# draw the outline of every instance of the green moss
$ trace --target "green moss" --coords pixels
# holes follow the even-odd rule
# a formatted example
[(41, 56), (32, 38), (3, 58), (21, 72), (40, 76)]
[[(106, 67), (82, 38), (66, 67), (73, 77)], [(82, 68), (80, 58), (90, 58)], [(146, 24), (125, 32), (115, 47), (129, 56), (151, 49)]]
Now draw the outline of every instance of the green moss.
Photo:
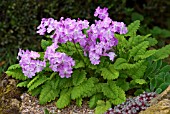
[[(12, 103), (12, 99), (15, 99), (20, 100), (21, 90), (17, 88), (15, 84), (11, 84), (10, 82), (11, 80), (14, 81), (16, 80), (10, 79), (6, 79), (6, 78), (2, 79), (1, 77), (0, 79), (0, 102), (1, 100), (0, 105), (0, 114), (19, 114), (19, 107), (15, 106), (10, 103)], [(4, 83), (4, 80), (5, 79), (5, 81), (8, 83)]]

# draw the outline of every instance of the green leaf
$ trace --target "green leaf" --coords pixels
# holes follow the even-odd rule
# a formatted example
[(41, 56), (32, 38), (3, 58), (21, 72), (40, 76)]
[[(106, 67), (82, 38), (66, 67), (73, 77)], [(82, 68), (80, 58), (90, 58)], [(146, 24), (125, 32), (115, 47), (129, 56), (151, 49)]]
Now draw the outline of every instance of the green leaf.
[(44, 114), (50, 114), (50, 112), (46, 109), (44, 109)]
[(148, 83), (143, 79), (135, 79), (135, 82), (141, 85), (144, 84)]
[(129, 69), (137, 68), (143, 64), (144, 60), (141, 60), (135, 63), (131, 64), (132, 63), (127, 63), (127, 61), (126, 60), (122, 58), (118, 58), (115, 62), (114, 64), (114, 68), (118, 70), (122, 70)]
[(149, 38), (148, 37), (146, 41), (150, 42), (149, 43), (149, 47), (154, 46), (159, 42), (154, 38), (150, 37)]
[(104, 102), (106, 101), (99, 100), (97, 103), (97, 107), (95, 109), (95, 114), (103, 114), (105, 112), (110, 108), (111, 108), (111, 103), (108, 101)]
[(57, 108), (61, 109), (65, 107), (70, 104), (71, 100), (70, 96), (71, 92), (71, 89), (68, 90), (67, 88), (65, 89), (63, 89), (59, 98), (56, 103)]
[(93, 95), (88, 103), (90, 108), (92, 109), (96, 107), (97, 103), (97, 101), (102, 99), (103, 95), (101, 94), (96, 94), (94, 95)]
[(82, 50), (81, 46), (77, 43), (74, 44), (73, 42), (66, 42), (65, 44), (61, 44), (57, 49), (58, 52), (63, 52), (70, 56), (71, 56), (76, 53), (81, 54), (82, 52)]
[(139, 89), (135, 91), (134, 95), (137, 96), (143, 93), (145, 91), (143, 89)]
[(45, 49), (52, 44), (52, 43), (53, 42), (42, 39), (41, 42), (41, 46), (43, 50), (47, 50)]
[(110, 99), (110, 102), (115, 105), (121, 104), (121, 103), (125, 102), (126, 98), (125, 93), (121, 88), (117, 87), (118, 95), (119, 96), (115, 99)]
[(136, 34), (136, 32), (140, 26), (140, 22), (141, 21), (137, 20), (135, 21), (128, 26), (128, 33), (124, 36), (132, 36)]
[(117, 85), (113, 83), (112, 85), (108, 84), (104, 84), (102, 87), (102, 91), (105, 96), (112, 99), (116, 99), (118, 96), (118, 92), (117, 88), (119, 87), (115, 86)]
[(115, 80), (116, 85), (123, 89), (125, 91), (129, 90), (129, 82), (126, 81), (126, 79), (123, 79), (119, 78), (119, 80), (118, 78), (116, 82)]
[(132, 21), (138, 20), (143, 21), (144, 19), (143, 15), (140, 14), (136, 12), (132, 13), (131, 17)]
[(96, 82), (95, 78), (91, 77), (93, 78), (90, 78), (82, 83), (78, 86), (74, 86), (71, 92), (71, 99), (76, 99), (81, 97), (82, 95), (87, 94), (93, 90), (94, 84)]
[(141, 43), (136, 46), (134, 46), (130, 51), (129, 49), (130, 54), (129, 55), (130, 57), (134, 57), (134, 61), (135, 59), (137, 62), (138, 58), (138, 55), (142, 55), (145, 54), (146, 50), (147, 47), (148, 49), (149, 43), (148, 41), (145, 41)]
[(54, 82), (53, 81), (49, 81), (45, 83), (42, 87), (42, 89), (40, 94), (39, 101), (40, 104), (44, 104), (48, 102), (50, 102), (55, 99), (55, 98), (59, 96), (60, 89), (56, 89), (52, 87), (54, 84)]
[(170, 48), (170, 45), (165, 45), (167, 46), (163, 47), (162, 48), (157, 50), (157, 51), (153, 56), (153, 60), (156, 61), (166, 58), (170, 55), (170, 50), (169, 52)]
[(22, 73), (22, 69), (20, 68), (16, 68), (18, 69), (9, 70), (5, 72), (8, 76), (12, 76), (13, 78), (21, 80), (25, 80), (29, 78), (27, 77)]
[(166, 82), (162, 83), (159, 87), (160, 88), (164, 91), (170, 84), (170, 83), (167, 83)]
[[(128, 62), (127, 61), (127, 60), (123, 58), (117, 58), (114, 64), (114, 66), (117, 70), (117, 67), (123, 66), (121, 65)], [(120, 68), (118, 68), (118, 69), (119, 69)]]
[(27, 87), (27, 85), (30, 81), (31, 80), (28, 80), (21, 82), (17, 84), (17, 87)]
[(81, 98), (77, 98), (76, 100), (76, 104), (79, 108), (80, 106), (81, 108), (82, 104), (83, 99)]
[(102, 71), (101, 75), (102, 75), (104, 79), (110, 80), (117, 79), (119, 75), (119, 71), (115, 70), (114, 65), (108, 65), (110, 66), (106, 68), (102, 68), (101, 71)]
[(148, 52), (147, 50), (144, 54), (138, 55), (137, 54), (135, 58), (138, 60), (139, 59), (145, 59), (151, 56), (157, 52), (157, 50), (150, 50)]
[(67, 88), (73, 86), (73, 83), (72, 78), (62, 78), (58, 79), (60, 80), (58, 83), (58, 88), (62, 88), (60, 89)]
[(28, 87), (29, 88), (28, 91), (30, 91), (34, 89), (40, 85), (46, 82), (48, 79), (47, 77), (42, 75), (41, 78), (39, 78), (32, 83), (33, 84)]
[(78, 70), (74, 70), (73, 74), (72, 75), (73, 81), (72, 79), (73, 83), (74, 86), (80, 85), (85, 79), (86, 81), (86, 76), (87, 72), (86, 74), (85, 70), (80, 70), (82, 71)]
[(86, 67), (85, 66), (85, 65), (83, 61), (82, 60), (78, 61), (80, 60), (76, 60), (76, 63), (74, 67), (72, 68), (77, 68), (75, 69), (80, 68)]
[(40, 94), (42, 89), (42, 87), (40, 86), (30, 91), (29, 94), (30, 92), (32, 96), (35, 96)]
[(158, 36), (163, 38), (167, 38), (170, 37), (170, 31), (165, 29), (163, 29), (157, 26), (155, 26), (155, 28), (154, 26), (152, 30), (150, 30), (151, 34), (153, 34), (154, 38), (156, 35), (158, 38)]
[(162, 90), (161, 88), (157, 88), (155, 92), (158, 94), (159, 94), (163, 91)]
[(18, 64), (13, 64), (15, 65), (11, 65), (8, 69), (8, 71), (11, 70), (17, 69), (22, 67)]
[(28, 83), (27, 88), (29, 88), (35, 81), (39, 79), (39, 75), (36, 76)]
[(160, 72), (169, 72), (170, 70), (170, 65), (168, 65), (164, 66), (163, 68), (161, 68)]
[(139, 66), (139, 67), (128, 70), (128, 74), (132, 79), (136, 79), (143, 78), (144, 74), (146, 70), (147, 66), (146, 64), (143, 64)]

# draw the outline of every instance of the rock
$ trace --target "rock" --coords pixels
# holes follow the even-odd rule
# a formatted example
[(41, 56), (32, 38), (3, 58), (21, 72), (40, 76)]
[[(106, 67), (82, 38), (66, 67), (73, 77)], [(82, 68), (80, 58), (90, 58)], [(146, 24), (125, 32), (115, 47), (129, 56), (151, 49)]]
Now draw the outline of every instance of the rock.
[(151, 104), (151, 106), (144, 111), (142, 111), (138, 114), (170, 114), (170, 85), (168, 88), (155, 98), (151, 100), (150, 106)]
[(4, 73), (0, 78), (0, 114), (20, 114), (19, 109), (21, 103), (20, 102), (20, 96), (22, 92), (19, 88), (16, 87), (17, 80), (15, 80), (10, 77), (9, 77)]

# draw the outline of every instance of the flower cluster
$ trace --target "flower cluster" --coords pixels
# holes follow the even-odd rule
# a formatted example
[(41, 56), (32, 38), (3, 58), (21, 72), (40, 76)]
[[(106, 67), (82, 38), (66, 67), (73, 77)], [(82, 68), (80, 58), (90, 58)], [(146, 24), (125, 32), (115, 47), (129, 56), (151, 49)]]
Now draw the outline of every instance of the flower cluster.
[[(95, 11), (94, 16), (98, 16), (100, 20), (96, 21), (94, 22), (96, 23), (89, 26), (89, 22), (86, 20), (83, 21), (79, 19), (76, 21), (74, 18), (73, 20), (69, 18), (65, 19), (65, 21), (63, 17), (58, 21), (51, 18), (47, 19), (43, 18), (40, 25), (37, 27), (38, 31), (36, 32), (44, 36), (45, 32), (49, 33), (54, 30), (54, 34), (51, 35), (51, 37), (55, 43), (65, 43), (68, 41), (75, 43), (79, 43), (80, 45), (83, 49), (85, 56), (88, 54), (90, 59), (91, 63), (95, 65), (100, 63), (100, 57), (103, 56), (107, 56), (113, 61), (116, 54), (113, 52), (105, 53), (107, 52), (114, 46), (116, 46), (118, 42), (116, 38), (114, 37), (114, 33), (117, 32), (121, 34), (123, 34), (127, 33), (127, 28), (123, 22), (118, 22), (114, 21), (110, 18), (107, 16), (109, 15), (107, 11), (109, 9), (105, 8), (101, 9), (99, 6)], [(88, 29), (87, 31), (88, 37), (82, 32), (84, 29)]]
[(75, 64), (75, 61), (70, 57), (68, 56), (64, 53), (59, 52), (55, 52), (55, 49), (59, 46), (57, 46), (53, 44), (54, 45), (52, 45), (48, 47), (47, 48), (47, 49), (44, 56), (45, 58), (45, 59), (49, 60), (50, 65), (49, 67), (55, 72), (59, 72), (60, 77), (62, 78), (66, 77), (67, 78), (71, 77), (72, 71), (72, 66), (76, 65)]
[(33, 78), (31, 77), (36, 75), (34, 74), (41, 71), (45, 68), (43, 67), (46, 67), (46, 63), (45, 61), (35, 60), (41, 56), (36, 52), (27, 50), (25, 51), (20, 49), (18, 55), (17, 59), (21, 60), (19, 62), (19, 63), (25, 76), (28, 76), (28, 78)]
[(123, 34), (127, 33), (127, 28), (126, 28), (124, 23), (123, 22), (119, 22), (111, 21), (113, 20), (109, 17), (108, 16), (107, 8), (102, 9), (99, 7), (98, 7), (95, 12), (94, 16), (98, 16), (101, 20), (95, 21), (95, 24), (92, 24), (87, 32), (88, 33), (88, 37), (87, 40), (88, 44), (84, 47), (84, 51), (89, 53), (89, 56), (91, 63), (95, 65), (100, 63), (100, 57), (103, 56), (107, 56), (113, 61), (116, 54), (113, 52), (112, 52), (106, 53), (111, 50), (114, 45), (115, 47), (118, 43), (118, 40), (114, 37), (114, 33), (117, 32), (121, 34)]
[(52, 18), (47, 18), (49, 19), (43, 18), (41, 22), (41, 24), (36, 28), (39, 29), (37, 32), (38, 33), (41, 35), (43, 35), (46, 33), (44, 32), (50, 33), (51, 31), (55, 31), (54, 32), (51, 36), (51, 37), (53, 40), (53, 42), (58, 43), (67, 43), (65, 42), (69, 41), (76, 43), (79, 42), (81, 46), (84, 46), (86, 42), (86, 36), (82, 31), (83, 29), (87, 29), (89, 26), (89, 22), (86, 20), (83, 21), (79, 19), (77, 21), (74, 19), (66, 18), (65, 21), (63, 17), (61, 17), (60, 21), (55, 20)]
[[(110, 18), (107, 16), (109, 15), (107, 11), (109, 9), (105, 8), (101, 9), (99, 6), (95, 11), (94, 16), (98, 16), (100, 20), (95, 20), (95, 24), (90, 25), (89, 27), (89, 22), (86, 20), (82, 20), (78, 19), (78, 20), (68, 18), (64, 19), (62, 16), (59, 21), (55, 20), (52, 18), (43, 18), (40, 25), (36, 28), (38, 29), (37, 33), (41, 35), (45, 35), (46, 31), (48, 33), (53, 33), (50, 37), (52, 38), (53, 44), (50, 46), (48, 46), (45, 52), (43, 64), (48, 60), (50, 64), (50, 68), (55, 72), (59, 72), (59, 74), (62, 78), (65, 77), (70, 77), (72, 72), (72, 68), (75, 64), (75, 62), (72, 58), (67, 56), (66, 54), (54, 51), (58, 48), (58, 44), (60, 44), (68, 42), (79, 43), (82, 48), (84, 52), (84, 55), (89, 57), (91, 62), (91, 63), (95, 65), (100, 63), (100, 57), (103, 56), (107, 56), (113, 61), (116, 55), (114, 52), (110, 51), (112, 47), (117, 45), (118, 43), (117, 39), (114, 37), (114, 33), (116, 32), (121, 34), (125, 34), (127, 32), (127, 28), (123, 22), (118, 22), (114, 21)], [(22, 64), (23, 71), (26, 76), (31, 77), (35, 75), (35, 72), (39, 72), (41, 70), (36, 70), (32, 72), (33, 67), (32, 66), (33, 63), (35, 63), (35, 60), (32, 60), (31, 57), (23, 52), (19, 52), (19, 53), (23, 53), (22, 56), (28, 56), (29, 59), (21, 59), (20, 62), (21, 66)], [(27, 65), (26, 69), (25, 66), (26, 61), (31, 65)], [(38, 64), (42, 64), (41, 60)], [(30, 62), (29, 60), (31, 60), (31, 64)], [(24, 60), (24, 64), (23, 66), (23, 62)], [(43, 65), (39, 65), (39, 66), (43, 66)], [(42, 70), (43, 67), (40, 69)], [(27, 69), (29, 70), (24, 70)], [(33, 73), (28, 73), (31, 72)]]
[(114, 107), (114, 109), (110, 108), (105, 114), (137, 114), (141, 111), (147, 109), (148, 106), (149, 108), (149, 104), (150, 100), (154, 98), (155, 96), (156, 98), (156, 93), (154, 92), (148, 93), (144, 92), (144, 93), (136, 97), (127, 99), (126, 102), (123, 103)]

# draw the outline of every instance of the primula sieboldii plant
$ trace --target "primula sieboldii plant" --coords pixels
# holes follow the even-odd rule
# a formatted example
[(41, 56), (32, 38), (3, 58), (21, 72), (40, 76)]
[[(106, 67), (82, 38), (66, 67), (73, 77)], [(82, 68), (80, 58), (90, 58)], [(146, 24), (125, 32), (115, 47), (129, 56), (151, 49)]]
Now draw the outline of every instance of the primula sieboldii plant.
[[(72, 100), (76, 101), (76, 106), (81, 106), (82, 102), (84, 98), (89, 98), (88, 104), (91, 109), (95, 108), (95, 114), (100, 114), (105, 112), (112, 106), (118, 107), (108, 111), (108, 113), (119, 112), (136, 112), (140, 111), (141, 102), (137, 100), (131, 100), (124, 104), (118, 105), (126, 101), (126, 95), (129, 91), (134, 90), (134, 95), (138, 95), (144, 92), (143, 91), (161, 93), (170, 83), (169, 79), (170, 73), (170, 66), (162, 62), (162, 60), (170, 55), (170, 44), (160, 49), (147, 50), (151, 47), (157, 45), (157, 39), (152, 38), (150, 34), (145, 36), (139, 35), (136, 33), (140, 26), (140, 21), (137, 20), (126, 27), (124, 23), (113, 21), (109, 16), (108, 9), (98, 7), (93, 16), (100, 18), (95, 20), (93, 24), (89, 24), (88, 20), (65, 18), (61, 17), (59, 21), (52, 18), (43, 18), (40, 25), (37, 28), (37, 34), (46, 36), (46, 39), (42, 39), (41, 46), (44, 51), (40, 52), (19, 49), (18, 58), (20, 64), (11, 65), (6, 72), (7, 75), (12, 77), (21, 81), (16, 87), (27, 87), (30, 94), (39, 97), (39, 103), (42, 104), (53, 101), (57, 98), (56, 105), (58, 109), (62, 109), (70, 104)], [(125, 110), (121, 108), (130, 103), (135, 103), (139, 106), (137, 110), (133, 107), (130, 111), (131, 105), (129, 105), (130, 109)], [(143, 109), (148, 105), (143, 105)], [(157, 81), (162, 82), (157, 84)], [(143, 95), (139, 100), (144, 97)]]
[[(25, 76), (31, 78), (36, 75), (34, 74), (41, 71), (46, 67), (46, 63), (48, 60), (50, 64), (49, 68), (50, 68), (55, 72), (59, 72), (60, 77), (62, 78), (66, 77), (67, 78), (71, 77), (72, 71), (73, 73), (73, 68), (72, 68), (75, 64), (75, 62), (72, 57), (67, 56), (65, 53), (57, 52), (56, 51), (56, 50), (59, 46), (59, 44), (63, 44), (67, 42), (78, 43), (79, 43), (83, 50), (84, 54), (84, 56), (88, 56), (90, 60), (92, 65), (98, 65), (100, 62), (100, 57), (103, 56), (108, 56), (112, 62), (113, 60), (116, 55), (113, 51), (109, 51), (113, 48), (112, 47), (117, 45), (118, 44), (118, 40), (114, 37), (114, 33), (125, 34), (127, 33), (127, 28), (123, 22), (117, 22), (112, 20), (109, 16), (108, 11), (107, 13), (108, 8), (103, 8), (98, 7), (95, 12), (94, 16), (99, 18), (99, 20), (95, 20), (95, 23), (90, 25), (88, 21), (86, 20), (76, 19), (78, 20), (68, 18), (64, 19), (62, 16), (59, 21), (52, 18), (43, 18), (40, 25), (37, 27), (38, 31), (36, 32), (40, 35), (43, 35), (52, 33), (51, 37), (52, 41), (52, 45), (48, 46), (45, 52), (44, 59), (44, 61), (37, 60), (40, 56), (37, 52), (29, 51), (28, 50), (24, 51), (20, 49), (18, 55), (20, 61), (19, 63)], [(86, 30), (86, 33), (83, 32), (83, 30)]]

